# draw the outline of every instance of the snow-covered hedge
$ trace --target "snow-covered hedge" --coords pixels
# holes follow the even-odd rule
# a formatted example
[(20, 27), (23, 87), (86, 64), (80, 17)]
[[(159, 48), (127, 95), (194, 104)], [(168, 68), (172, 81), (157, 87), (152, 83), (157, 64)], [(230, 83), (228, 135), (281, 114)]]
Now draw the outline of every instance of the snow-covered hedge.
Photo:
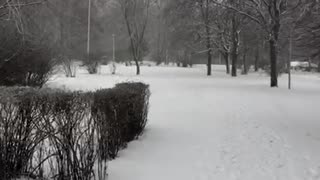
[(147, 119), (149, 95), (149, 86), (141, 83), (126, 83), (117, 85), (111, 89), (103, 89), (96, 92), (67, 92), (60, 90), (13, 87), (9, 88), (0, 86), (0, 176), (9, 179), (22, 174), (33, 177), (45, 176), (54, 177), (58, 179), (89, 179), (94, 176), (101, 175), (101, 171), (106, 167), (105, 161), (116, 157), (118, 150), (125, 147), (128, 142), (138, 137), (142, 132), (146, 124)]
[(94, 99), (93, 114), (98, 123), (100, 138), (100, 151), (102, 154), (103, 159), (114, 159), (120, 149), (126, 147), (127, 143), (137, 138), (142, 133), (147, 121), (148, 107), (149, 98), (150, 94), (148, 85), (141, 83), (124, 83), (116, 85), (114, 89), (106, 89), (98, 91), (94, 94)]

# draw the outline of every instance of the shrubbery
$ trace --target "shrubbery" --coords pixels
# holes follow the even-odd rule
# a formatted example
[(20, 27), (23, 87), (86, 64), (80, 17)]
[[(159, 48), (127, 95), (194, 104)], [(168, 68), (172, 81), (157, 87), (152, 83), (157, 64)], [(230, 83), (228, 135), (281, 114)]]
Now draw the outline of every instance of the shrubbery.
[(56, 179), (89, 179), (95, 176), (101, 178), (106, 175), (106, 161), (116, 157), (118, 151), (126, 146), (128, 142), (138, 137), (142, 133), (147, 121), (149, 92), (148, 85), (140, 83), (125, 83), (116, 85), (116, 87), (111, 89), (103, 89), (96, 92), (65, 92), (60, 90), (44, 89), (39, 90), (31, 88), (20, 88), (16, 87), (8, 88), (0, 88), (0, 176), (9, 179), (22, 174), (30, 176), (41, 177), (44, 175), (52, 177)]
[(40, 43), (30, 42), (24, 42), (24, 44), (16, 47), (17, 49), (15, 53), (10, 52), (7, 56), (0, 57), (1, 64), (0, 69), (0, 85), (5, 86), (25, 86), (42, 87), (49, 79), (55, 65), (53, 58), (53, 54), (49, 47), (45, 45)]
[(100, 62), (102, 58), (102, 54), (100, 53), (91, 53), (88, 55), (84, 55), (84, 60), (83, 62), (87, 69), (90, 75), (91, 74), (96, 74), (98, 73), (99, 65), (100, 67)]
[(147, 121), (148, 105), (148, 101), (150, 93), (147, 85), (140, 83), (125, 83), (121, 84), (117, 84), (115, 88), (111, 89), (97, 91), (94, 96), (93, 114), (98, 124), (101, 144), (99, 148), (103, 159), (114, 159), (120, 149), (126, 147), (127, 143), (135, 139), (142, 133)]

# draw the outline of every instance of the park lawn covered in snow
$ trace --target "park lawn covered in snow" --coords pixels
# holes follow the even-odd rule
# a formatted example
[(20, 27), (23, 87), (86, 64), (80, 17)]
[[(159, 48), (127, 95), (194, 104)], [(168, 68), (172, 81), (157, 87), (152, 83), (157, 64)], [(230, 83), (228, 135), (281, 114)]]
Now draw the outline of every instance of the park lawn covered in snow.
[(320, 180), (320, 74), (293, 74), (293, 91), (286, 90), (286, 75), (280, 76), (280, 88), (269, 88), (269, 78), (263, 73), (255, 73), (235, 78), (230, 77), (223, 72), (223, 67), (214, 66), (212, 78), (205, 76), (205, 66), (198, 66), (191, 68), (163, 67), (142, 67), (142, 76), (135, 76), (135, 67), (120, 66), (117, 70), (117, 75), (111, 76), (107, 67), (102, 67), (102, 73), (97, 75), (89, 75), (84, 69), (80, 69), (76, 78), (66, 78), (61, 75), (56, 75), (47, 85), (51, 87), (57, 87), (75, 90), (91, 90), (108, 87), (112, 87), (116, 83), (127, 81), (142, 81), (150, 84), (151, 92), (149, 120), (145, 133), (140, 139), (130, 143), (127, 149), (121, 151), (117, 159), (109, 163), (109, 180), (234, 180)]

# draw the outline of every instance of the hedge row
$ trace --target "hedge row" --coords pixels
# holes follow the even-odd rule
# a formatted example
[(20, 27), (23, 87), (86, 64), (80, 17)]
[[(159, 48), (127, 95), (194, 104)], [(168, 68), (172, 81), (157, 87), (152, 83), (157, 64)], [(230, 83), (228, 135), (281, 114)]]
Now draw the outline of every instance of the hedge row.
[[(126, 147), (127, 143), (141, 135), (146, 124), (148, 111), (148, 103), (150, 94), (148, 85), (141, 83), (122, 83), (111, 89), (104, 89), (93, 92), (65, 92), (60, 90), (44, 89), (40, 90), (31, 88), (8, 88), (0, 87), (0, 176), (10, 179), (18, 175), (25, 174), (42, 177), (44, 174), (57, 179), (89, 179), (95, 176), (102, 176), (102, 172), (94, 172), (94, 169), (103, 170), (102, 166), (105, 161), (116, 157), (119, 150)], [(44, 167), (50, 167), (50, 172), (44, 172), (49, 169)], [(99, 168), (95, 168), (97, 160)]]

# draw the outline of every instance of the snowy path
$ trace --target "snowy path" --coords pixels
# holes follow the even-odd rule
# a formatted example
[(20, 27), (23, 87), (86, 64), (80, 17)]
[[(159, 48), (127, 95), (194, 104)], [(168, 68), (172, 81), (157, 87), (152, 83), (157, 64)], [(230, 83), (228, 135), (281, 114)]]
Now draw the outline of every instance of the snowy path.
[[(296, 75), (294, 83), (295, 90), (288, 92), (285, 88), (285, 77), (282, 78), (283, 88), (273, 89), (267, 87), (268, 78), (257, 74), (239, 77), (235, 79), (226, 76), (222, 73), (214, 73), (213, 77), (204, 77), (202, 69), (150, 68), (145, 68), (140, 79), (150, 84), (152, 93), (149, 121), (145, 134), (140, 139), (129, 144), (128, 148), (120, 152), (120, 157), (110, 163), (109, 172), (109, 180), (230, 180), (320, 180), (320, 77)], [(75, 89), (92, 89), (109, 86), (115, 82), (136, 79), (129, 76), (132, 71), (121, 76), (113, 77), (106, 75), (89, 76), (82, 74), (79, 78), (74, 80), (56, 79), (51, 85), (63, 85)]]

